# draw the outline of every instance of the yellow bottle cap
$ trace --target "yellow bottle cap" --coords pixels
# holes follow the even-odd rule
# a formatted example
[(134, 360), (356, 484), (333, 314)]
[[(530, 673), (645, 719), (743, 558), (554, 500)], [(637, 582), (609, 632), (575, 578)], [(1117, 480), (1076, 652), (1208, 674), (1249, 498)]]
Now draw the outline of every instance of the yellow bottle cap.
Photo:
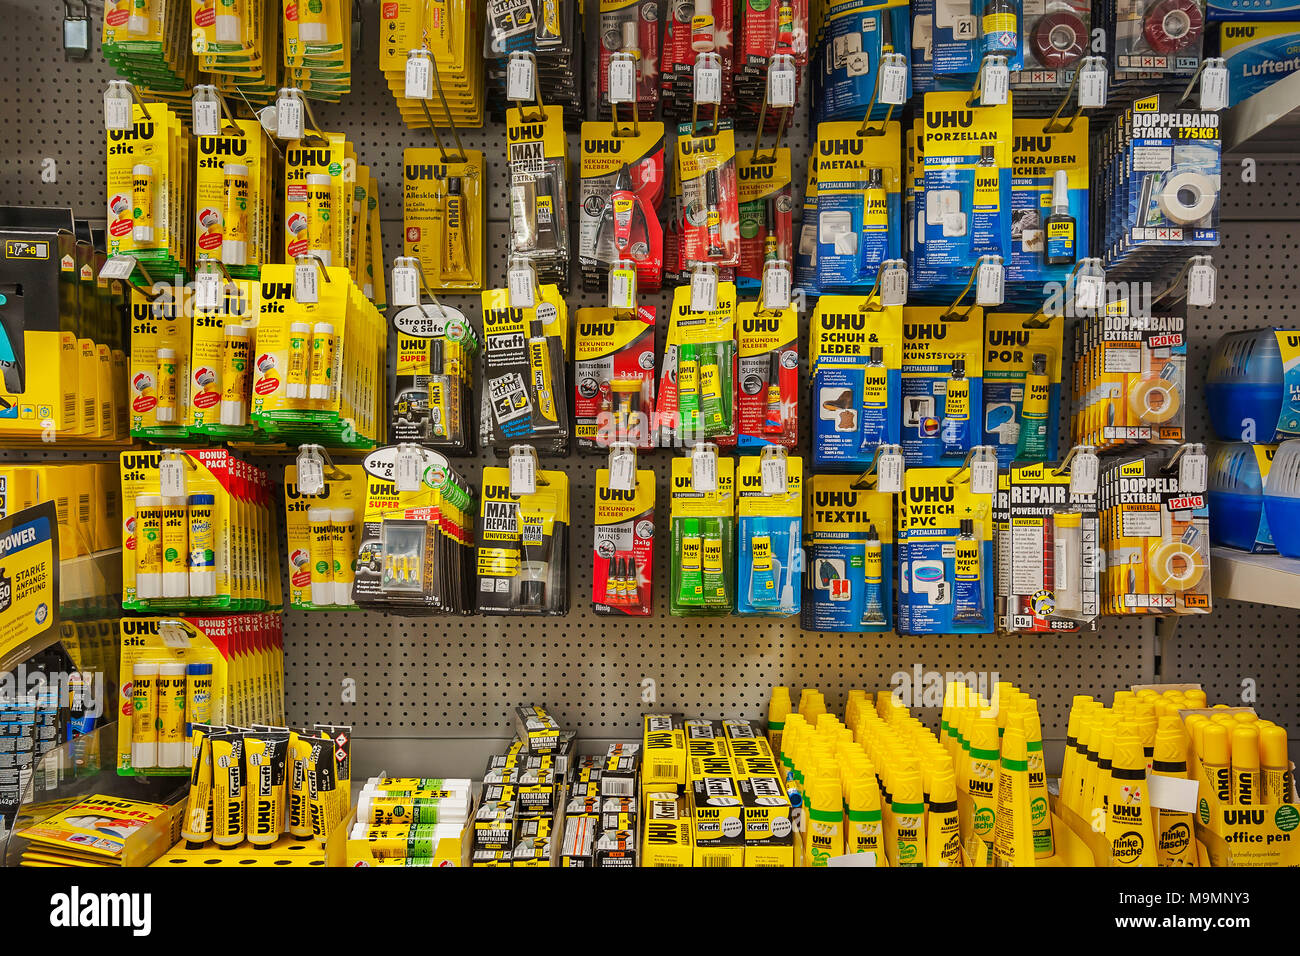
[(1203, 741), (1200, 750), (1202, 762), (1207, 765), (1216, 767), (1229, 765), (1230, 759), (1230, 746), (1228, 729), (1218, 722), (1210, 721), (1203, 728)]
[(1204, 709), (1207, 705), (1207, 696), (1203, 689), (1196, 688), (1194, 689), (1189, 689), (1183, 692), (1185, 698), (1189, 709)]
[(891, 785), (892, 804), (896, 805), (921, 804), (923, 800), (923, 784), (921, 772), (915, 767), (899, 768), (894, 775)]
[(1119, 732), (1115, 735), (1112, 759), (1112, 770), (1136, 771), (1145, 770), (1146, 760), (1142, 743), (1131, 724), (1123, 724)]
[(1258, 721), (1258, 715), (1251, 711), (1239, 711), (1232, 714), (1234, 720), (1240, 723), (1253, 723)]
[(1159, 720), (1155, 737), (1153, 759), (1157, 763), (1185, 763), (1187, 755), (1187, 738), (1182, 724), (1176, 716), (1163, 716)]
[(951, 767), (936, 767), (928, 777), (927, 775), (925, 785), (929, 795), (930, 802), (935, 804), (950, 803), (956, 801), (956, 782), (954, 773)]
[(1236, 770), (1257, 770), (1260, 766), (1261, 759), (1260, 744), (1260, 736), (1257, 728), (1249, 724), (1244, 724), (1233, 728), (1231, 736), (1231, 743), (1232, 767)]
[(784, 722), (792, 710), (792, 706), (788, 688), (784, 686), (778, 686), (773, 688), (771, 699), (769, 703), (768, 721)]
[(1212, 714), (1210, 719), (1214, 722), (1230, 728), (1232, 726), (1236, 724), (1235, 719), (1232, 714), (1220, 711)]
[(1287, 733), (1284, 728), (1277, 726), (1266, 726), (1259, 730), (1260, 761), (1262, 766), (1270, 769), (1285, 768), (1289, 766)]
[(1112, 703), (1112, 709), (1118, 710), (1122, 708), (1123, 702), (1134, 698), (1133, 691), (1119, 690), (1114, 693)]
[(881, 809), (881, 800), (878, 786), (874, 774), (870, 774), (855, 778), (848, 784), (849, 804), (852, 809), (859, 811), (872, 811)]
[(984, 716), (973, 719), (971, 730), (970, 746), (971, 752), (980, 751), (986, 753), (990, 751), (997, 753), (999, 747), (999, 741), (996, 721), (991, 717)]
[(1019, 711), (1008, 716), (1008, 722), (1002, 737), (1000, 755), (1003, 760), (1022, 761), (1027, 760), (1027, 742), (1024, 718)]

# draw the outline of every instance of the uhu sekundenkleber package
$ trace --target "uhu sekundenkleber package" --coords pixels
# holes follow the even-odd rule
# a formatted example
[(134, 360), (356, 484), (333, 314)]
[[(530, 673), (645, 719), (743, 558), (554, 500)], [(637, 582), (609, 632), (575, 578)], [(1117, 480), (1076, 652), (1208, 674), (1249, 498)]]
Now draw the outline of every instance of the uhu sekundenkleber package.
[(663, 123), (643, 122), (631, 128), (615, 124), (589, 122), (582, 125), (581, 138), (578, 256), (586, 291), (603, 291), (609, 269), (620, 259), (631, 259), (636, 263), (638, 289), (647, 293), (660, 289), (664, 271), (663, 232), (657, 215), (666, 191)]
[(592, 600), (594, 610), (601, 614), (645, 616), (652, 612), (654, 589), (653, 567), (655, 475), (652, 469), (640, 469), (632, 472), (631, 487), (612, 487), (610, 468), (597, 469), (595, 497), (595, 527), (593, 551)]
[(737, 448), (748, 450), (770, 445), (793, 448), (797, 440), (799, 419), (798, 382), (799, 373), (798, 314), (793, 307), (768, 312), (759, 302), (740, 302), (736, 324), (737, 340), (737, 383), (736, 412)]
[(479, 337), (462, 312), (449, 306), (419, 305), (402, 309), (393, 316), (392, 323), (397, 332), (396, 375), (389, 437), (395, 442), (419, 442), (450, 454), (472, 453), (475, 447), (476, 434), (472, 424), (474, 407), (474, 360), (480, 346)]
[(790, 148), (780, 147), (768, 152), (741, 150), (737, 157), (738, 201), (740, 233), (740, 262), (737, 271), (738, 288), (747, 291), (757, 290), (761, 285), (765, 262), (777, 260), (794, 263), (792, 227), (793, 199), (791, 194), (792, 172)]
[(535, 491), (531, 494), (512, 495), (509, 467), (486, 467), (483, 476), (477, 550), (478, 610), (484, 613), (511, 614), (567, 614), (569, 604), (567, 568), (568, 564), (569, 476), (563, 471), (537, 470)]
[(575, 368), (574, 407), (578, 447), (585, 450), (608, 447), (611, 442), (628, 442), (644, 449), (653, 448), (658, 437), (655, 397), (655, 308), (643, 305), (632, 312), (621, 312), (612, 308), (596, 307), (578, 309), (574, 349)]
[(569, 438), (569, 397), (567, 389), (568, 309), (558, 287), (544, 284), (538, 290), (534, 307), (513, 307), (507, 289), (495, 289), (482, 292), (484, 359), (479, 428), (482, 442), (504, 456), (512, 443), (527, 442), (534, 444), (540, 454), (567, 454)]

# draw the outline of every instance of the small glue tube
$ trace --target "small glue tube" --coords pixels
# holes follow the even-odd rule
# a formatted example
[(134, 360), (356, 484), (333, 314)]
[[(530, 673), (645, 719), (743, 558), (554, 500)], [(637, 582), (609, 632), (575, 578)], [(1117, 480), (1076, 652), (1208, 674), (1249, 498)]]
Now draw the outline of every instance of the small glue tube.
[(186, 666), (183, 661), (168, 661), (158, 665), (158, 727), (157, 766), (170, 768), (189, 765), (189, 749), (185, 742)]
[(250, 176), (249, 167), (242, 164), (228, 163), (223, 166), (224, 214), (224, 229), (221, 247), (221, 261), (229, 266), (243, 266), (247, 264), (248, 228), (248, 209), (250, 202)]
[(134, 533), (136, 568), (136, 598), (141, 599), (154, 599), (162, 596), (162, 521), (163, 499), (156, 495), (138, 495), (135, 500), (135, 528)]
[(336, 605), (333, 571), (334, 556), (333, 552), (331, 510), (325, 506), (308, 509), (310, 559), (311, 602), (315, 607)]
[(176, 419), (176, 410), (178, 389), (177, 376), (177, 363), (175, 350), (168, 348), (158, 348), (156, 355), (156, 396), (155, 417), (158, 423), (174, 423)]

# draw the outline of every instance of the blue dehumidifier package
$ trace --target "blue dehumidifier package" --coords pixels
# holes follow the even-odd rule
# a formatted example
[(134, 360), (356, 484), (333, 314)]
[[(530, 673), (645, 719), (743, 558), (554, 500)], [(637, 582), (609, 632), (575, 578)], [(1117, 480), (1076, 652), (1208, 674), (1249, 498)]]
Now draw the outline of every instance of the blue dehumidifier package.
[(970, 449), (981, 442), (977, 410), (983, 409), (983, 310), (974, 306), (956, 313), (942, 307), (910, 307), (903, 310), (901, 397), (902, 410), (901, 443), (907, 466), (961, 465)]
[[(742, 615), (790, 616), (801, 612), (803, 474), (801, 457), (785, 456), (783, 448), (766, 449), (763, 454), (740, 459), (737, 466), (738, 555), (736, 613)], [(770, 477), (764, 474), (770, 459), (784, 458), (785, 479), (780, 488), (769, 486)]]
[(1013, 460), (1030, 461), (1054, 460), (1057, 456), (1061, 391), (1064, 318), (991, 311), (985, 315), (985, 346), (983, 366), (983, 443), (995, 447), (1000, 468), (1006, 468)]
[(822, 291), (868, 290), (874, 283), (881, 261), (901, 257), (901, 216), (900, 125), (896, 122), (864, 126), (861, 121), (823, 123), (818, 127), (816, 156), (818, 180), (817, 199), (817, 281)]
[(949, 468), (909, 468), (905, 470), (904, 490), (899, 499), (898, 530), (898, 610), (896, 631), (901, 634), (991, 633), (994, 623), (992, 494), (975, 494), (970, 488), (968, 470)]
[(818, 474), (809, 479), (805, 497), (805, 555), (804, 600), (800, 624), (804, 630), (843, 632), (886, 632), (892, 628), (892, 584), (894, 525), (893, 494), (870, 489), (860, 476)]
[(1277, 443), (1300, 437), (1300, 330), (1265, 328), (1228, 333), (1217, 341), (1211, 354), (1205, 389), (1212, 428), (1219, 438), (1226, 441)]
[(1005, 56), (1009, 70), (1019, 71), (1024, 63), (1021, 40), (1022, 13), (1020, 0), (934, 0), (933, 25), (933, 68), (936, 75), (954, 74), (969, 75), (977, 73), (984, 58), (992, 55)]
[(1287, 20), (1300, 21), (1300, 0), (1208, 0), (1205, 4), (1206, 16), (1209, 21), (1266, 21)]
[(1089, 142), (1087, 118), (1075, 119), (1070, 129), (1057, 130), (1051, 123), (1040, 118), (1016, 119), (1013, 124), (1011, 219), (1011, 257), (1006, 266), (1005, 280), (1009, 286), (1021, 285), (1041, 301), (1043, 282), (1065, 283), (1075, 268), (1077, 260), (1089, 250), (1088, 212), (1089, 208)]
[(902, 354), (902, 307), (882, 305), (878, 297), (836, 295), (820, 297), (809, 326), (813, 464), (817, 469), (862, 470), (872, 461), (879, 444), (898, 444)]
[[(909, 5), (903, 0), (892, 0), (888, 3), (862, 3), (851, 0), (839, 0), (825, 8), (810, 72), (813, 79), (814, 123), (839, 119), (861, 121), (871, 105), (873, 118), (884, 116), (890, 107), (875, 96), (882, 53), (896, 52), (905, 53), (909, 29)], [(909, 74), (904, 94), (904, 102), (911, 97)]]
[[(1229, 76), (1229, 105), (1234, 106), (1300, 69), (1300, 22), (1242, 22), (1221, 24), (1220, 29), (1220, 53), (1225, 58)], [(1300, 18), (1300, 2), (1292, 10)]]

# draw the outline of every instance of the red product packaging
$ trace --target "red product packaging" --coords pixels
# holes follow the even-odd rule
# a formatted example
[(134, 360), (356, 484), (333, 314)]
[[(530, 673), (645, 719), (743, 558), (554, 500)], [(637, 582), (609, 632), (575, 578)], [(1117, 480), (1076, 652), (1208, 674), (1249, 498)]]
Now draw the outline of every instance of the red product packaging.
[(636, 454), (621, 455), (617, 449), (610, 455), (610, 467), (597, 470), (592, 577), (593, 584), (592, 597), (593, 609), (599, 614), (645, 616), (652, 612), (653, 600), (654, 508), (656, 479), (653, 469), (636, 469)]
[[(609, 62), (614, 53), (633, 53), (637, 61), (636, 103), (638, 116), (653, 116), (660, 92), (659, 81), (660, 43), (658, 15), (659, 4), (654, 0), (599, 0), (599, 50), (597, 64), (599, 107), (602, 114), (609, 114)], [(629, 105), (619, 105), (620, 116), (626, 118), (631, 112)]]
[[(702, 52), (716, 52), (722, 61), (720, 114), (727, 116), (734, 101), (733, 78), (733, 1), (727, 0), (672, 0), (665, 28), (661, 82), (663, 90), (664, 116), (676, 119), (690, 118), (694, 99), (694, 68), (697, 55)], [(701, 112), (707, 111), (712, 114), (712, 107), (702, 107)]]
[(743, 451), (773, 444), (793, 449), (798, 439), (798, 393), (799, 389), (798, 314), (793, 307), (768, 312), (757, 302), (741, 302), (738, 307), (737, 328), (738, 347), (737, 448)]
[(737, 280), (742, 289), (757, 288), (761, 282), (765, 262), (778, 260), (793, 263), (792, 229), (791, 158), (789, 148), (782, 147), (769, 151), (742, 150), (737, 157), (740, 257)]
[(655, 308), (641, 306), (633, 314), (602, 307), (578, 309), (575, 337), (575, 390), (574, 403), (578, 446), (586, 450), (608, 447), (612, 442), (628, 442), (644, 450), (655, 446), (658, 427), (655, 405)]
[(677, 140), (678, 171), (681, 181), (683, 212), (680, 224), (681, 255), (686, 266), (697, 262), (714, 264), (720, 267), (734, 267), (740, 263), (740, 236), (734, 132), (729, 121), (724, 121), (716, 132), (704, 135), (692, 135), (688, 124), (682, 124)]

